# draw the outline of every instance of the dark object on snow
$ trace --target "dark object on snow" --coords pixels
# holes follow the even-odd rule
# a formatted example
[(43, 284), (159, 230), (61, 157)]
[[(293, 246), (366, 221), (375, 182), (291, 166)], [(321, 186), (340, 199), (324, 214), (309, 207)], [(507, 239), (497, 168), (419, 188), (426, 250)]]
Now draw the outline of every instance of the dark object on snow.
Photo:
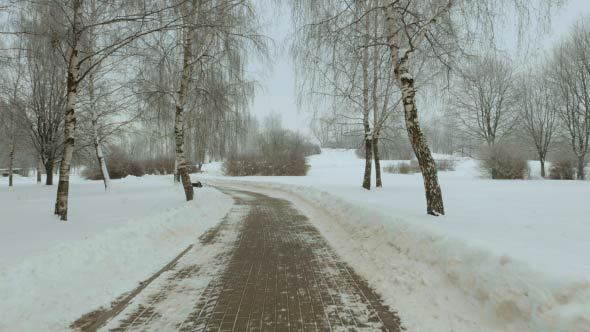
[(195, 183), (192, 183), (193, 188), (194, 187), (201, 188), (203, 187), (203, 184), (199, 181)]

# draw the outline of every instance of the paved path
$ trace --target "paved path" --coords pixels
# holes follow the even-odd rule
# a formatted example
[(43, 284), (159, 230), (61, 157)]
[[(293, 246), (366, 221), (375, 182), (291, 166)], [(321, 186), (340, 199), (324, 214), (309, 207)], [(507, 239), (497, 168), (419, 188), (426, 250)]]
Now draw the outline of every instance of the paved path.
[(317, 230), (287, 201), (246, 191), (222, 190), (234, 198), (236, 204), (223, 222), (200, 238), (201, 245), (187, 248), (186, 252), (137, 289), (114, 303), (112, 309), (91, 313), (73, 324), (81, 330), (90, 331), (100, 328), (106, 331), (401, 331), (399, 319), (352, 269), (337, 256)]

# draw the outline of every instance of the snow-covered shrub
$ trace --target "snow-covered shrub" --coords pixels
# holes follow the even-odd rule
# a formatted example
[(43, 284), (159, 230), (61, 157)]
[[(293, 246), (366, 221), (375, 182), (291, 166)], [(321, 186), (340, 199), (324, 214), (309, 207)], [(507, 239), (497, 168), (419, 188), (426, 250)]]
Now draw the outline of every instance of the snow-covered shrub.
[(267, 156), (260, 154), (253, 154), (231, 155), (223, 164), (223, 171), (225, 175), (232, 176), (251, 176), (255, 175), (264, 176), (301, 176), (306, 175), (309, 168), (303, 154), (286, 151), (286, 152), (272, 156)]
[(158, 157), (142, 160), (141, 162), (144, 168), (145, 174), (156, 175), (165, 175), (174, 173), (174, 167), (175, 163), (174, 159), (162, 156), (163, 157)]
[(482, 148), (481, 155), (480, 153), (481, 161), (480, 166), (483, 173), (493, 179), (523, 179), (527, 178), (530, 172), (527, 160), (524, 153), (518, 149), (510, 145), (501, 144), (497, 144), (493, 146)]
[(266, 176), (299, 176), (306, 175), (309, 167), (306, 162), (305, 156), (321, 153), (319, 146), (311, 142), (305, 137), (300, 134), (281, 127), (276, 118), (271, 117), (263, 131), (256, 135), (255, 146), (250, 152), (242, 153), (235, 153), (229, 156), (225, 161), (223, 165), (224, 174), (231, 176), (261, 175)]
[(420, 170), (415, 168), (413, 164), (412, 162), (408, 163), (407, 162), (403, 162), (399, 164), (398, 163), (397, 169), (399, 174), (408, 174), (415, 173)]
[[(420, 173), (421, 171), (420, 167), (417, 160), (412, 160), (408, 162), (403, 161), (396, 164), (388, 165), (383, 168), (384, 172), (396, 174), (409, 174)], [(455, 171), (455, 161), (450, 159), (439, 159), (435, 161), (438, 171)]]
[(437, 159), (435, 161), (437, 168), (438, 171), (455, 171), (455, 168), (456, 164), (455, 160), (449, 159)]
[(564, 158), (566, 159), (561, 159), (552, 163), (549, 171), (549, 175), (550, 179), (563, 180), (571, 180), (575, 179), (576, 173), (576, 167), (574, 161), (568, 158)]
[(412, 174), (420, 172), (419, 164), (415, 161), (405, 162), (407, 161), (403, 161), (396, 164), (389, 165), (384, 167), (383, 170), (388, 173), (397, 174)]
[[(110, 147), (110, 154), (106, 158), (107, 168), (111, 179), (120, 179), (130, 175), (141, 177), (145, 174), (145, 170), (141, 161), (132, 160), (126, 152), (119, 148), (115, 147)], [(98, 165), (94, 165), (83, 170), (81, 175), (85, 178), (91, 180), (102, 180), (103, 178)]]

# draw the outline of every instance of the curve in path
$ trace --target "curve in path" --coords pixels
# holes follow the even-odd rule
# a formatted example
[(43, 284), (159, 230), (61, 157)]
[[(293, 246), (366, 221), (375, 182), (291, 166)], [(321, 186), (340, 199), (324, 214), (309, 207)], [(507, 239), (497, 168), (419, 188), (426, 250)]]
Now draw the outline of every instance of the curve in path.
[[(384, 305), (379, 297), (330, 247), (315, 227), (287, 201), (252, 192), (223, 189), (221, 190), (234, 198), (235, 205), (223, 222), (200, 238), (201, 245), (195, 245), (155, 278), (132, 299), (116, 304), (122, 310), (108, 311), (91, 319), (106, 323), (102, 330), (110, 331), (402, 331), (398, 315)], [(100, 326), (86, 322), (75, 327), (84, 330), (94, 330)], [(107, 318), (108, 312), (116, 316)]]

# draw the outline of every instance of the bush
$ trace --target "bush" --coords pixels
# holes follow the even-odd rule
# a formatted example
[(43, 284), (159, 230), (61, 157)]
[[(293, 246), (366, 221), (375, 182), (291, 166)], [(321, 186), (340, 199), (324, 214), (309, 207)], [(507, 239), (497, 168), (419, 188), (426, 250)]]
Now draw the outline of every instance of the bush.
[(530, 173), (527, 160), (522, 153), (515, 148), (510, 146), (496, 144), (495, 146), (483, 148), (481, 154), (482, 161), (480, 165), (484, 174), (491, 177), (493, 179), (525, 179), (528, 175)]
[[(391, 165), (384, 167), (384, 171), (388, 173), (399, 174), (412, 174), (421, 172), (420, 166), (416, 160), (413, 160), (409, 162), (400, 162), (396, 165)], [(438, 171), (455, 171), (455, 161), (450, 159), (440, 159), (435, 161)]]
[(550, 179), (561, 180), (573, 180), (576, 175), (576, 167), (574, 162), (570, 159), (562, 159), (552, 163), (549, 171), (549, 175)]
[(420, 172), (420, 168), (418, 162), (414, 160), (413, 160), (409, 162), (403, 161), (396, 164), (389, 165), (383, 168), (384, 172), (396, 174), (411, 174)]
[(438, 159), (440, 160), (435, 160), (437, 166), (437, 170), (440, 171), (455, 171), (455, 168), (456, 164), (455, 160), (449, 159)]
[(223, 171), (225, 175), (232, 176), (251, 176), (255, 175), (266, 176), (302, 176), (306, 175), (309, 168), (306, 162), (304, 155), (300, 153), (291, 153), (287, 152), (272, 158), (257, 154), (232, 155), (223, 163)]
[[(142, 162), (131, 160), (123, 150), (118, 148), (111, 148), (111, 153), (107, 159), (107, 166), (110, 179), (119, 179), (124, 178), (129, 175), (137, 176), (139, 177), (144, 175), (145, 171), (141, 163)], [(83, 177), (90, 180), (102, 180), (103, 178), (98, 164), (92, 167), (85, 168), (82, 172)]]
[(143, 164), (145, 174), (156, 175), (165, 175), (174, 173), (174, 168), (175, 162), (173, 158), (163, 157), (154, 157), (156, 158), (146, 159), (141, 161), (142, 166)]

